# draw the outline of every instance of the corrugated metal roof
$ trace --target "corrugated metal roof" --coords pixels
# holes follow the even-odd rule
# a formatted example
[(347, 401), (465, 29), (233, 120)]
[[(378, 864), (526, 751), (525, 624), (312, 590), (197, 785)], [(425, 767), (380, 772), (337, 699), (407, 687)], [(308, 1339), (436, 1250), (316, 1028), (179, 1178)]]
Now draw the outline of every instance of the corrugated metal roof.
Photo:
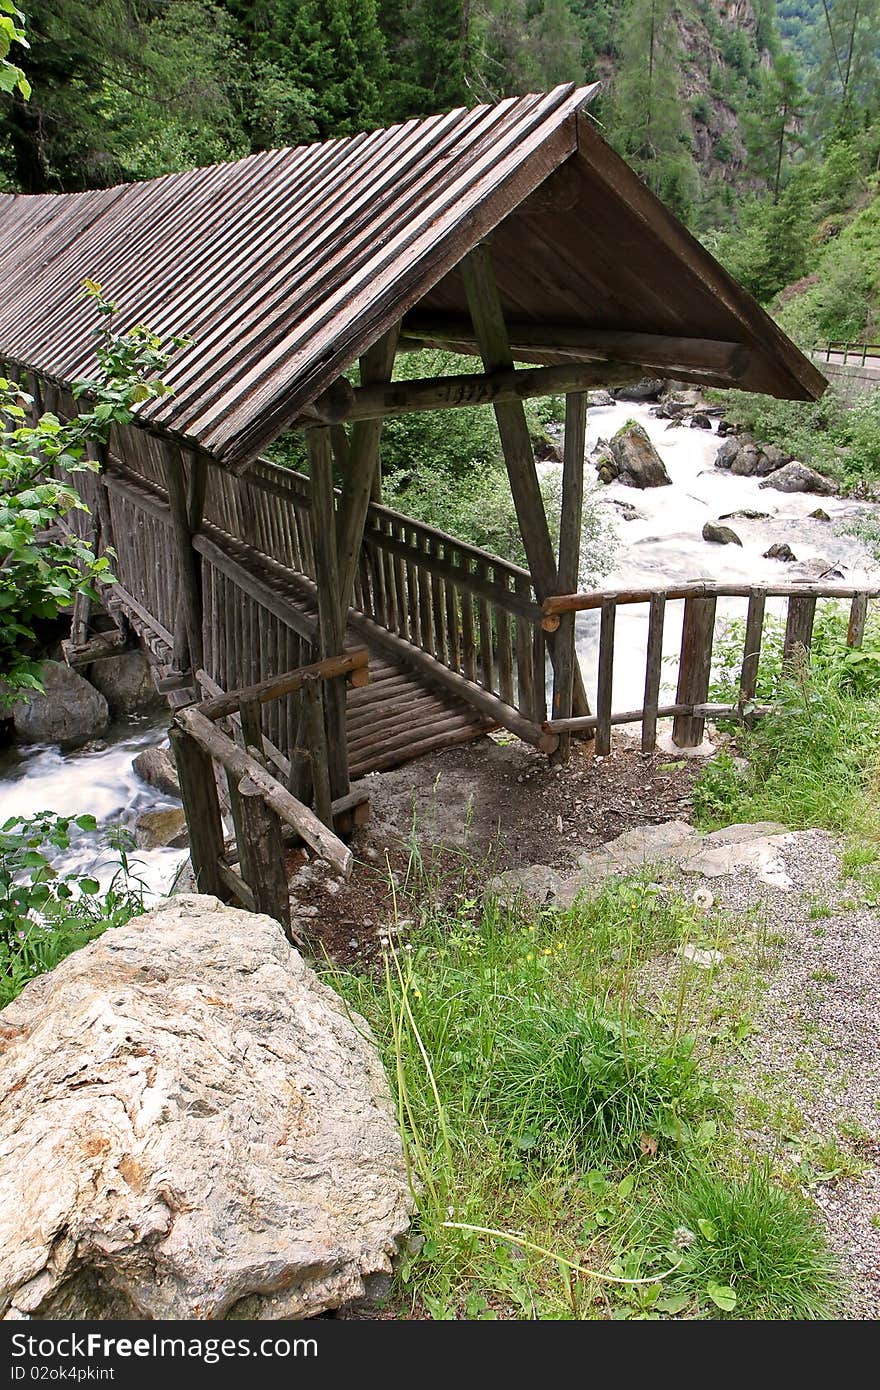
[(259, 154), (239, 161), (94, 192), (40, 196), (0, 195), (3, 295), (0, 299), (0, 355), (65, 385), (94, 375), (94, 307), (79, 296), (84, 278), (96, 279), (118, 306), (118, 329), (143, 321), (166, 340), (175, 333), (193, 338), (164, 373), (175, 394), (143, 406), (141, 419), (239, 468), (259, 453), (391, 325), (416, 305), (453, 317), (468, 313), (457, 262), (489, 232), (500, 292), (512, 321), (619, 329), (743, 344), (749, 365), (741, 386), (786, 397), (811, 398), (821, 393), (825, 380), (757, 305), (659, 203), (581, 113), (598, 88), (567, 85), (550, 92), (453, 112), (327, 143)]
[(117, 327), (144, 322), (164, 338), (185, 333), (195, 341), (176, 356), (165, 375), (175, 395), (145, 407), (141, 416), (233, 463), (256, 455), (348, 362), (577, 147), (573, 117), (596, 90), (565, 85), (552, 92), (449, 113), (327, 143), (254, 155), (243, 160), (110, 189), (76, 194), (0, 196), (4, 295), (0, 304), (0, 353), (66, 384), (93, 374), (94, 307), (78, 298), (83, 279), (96, 279), (118, 304)]

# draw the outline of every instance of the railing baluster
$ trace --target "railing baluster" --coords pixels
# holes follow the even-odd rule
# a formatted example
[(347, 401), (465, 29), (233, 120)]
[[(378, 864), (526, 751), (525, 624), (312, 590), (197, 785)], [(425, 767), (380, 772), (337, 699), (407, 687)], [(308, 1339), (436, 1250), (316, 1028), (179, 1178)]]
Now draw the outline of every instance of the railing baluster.
[(469, 680), (477, 684), (477, 658), (473, 606), (473, 596), (467, 589), (463, 589), (461, 595), (462, 633), (463, 674)]
[(809, 658), (816, 607), (816, 597), (811, 595), (791, 596), (788, 601), (788, 612), (783, 647), (783, 662), (789, 662), (797, 659), (798, 652), (802, 650), (806, 658)]
[(747, 615), (744, 648), (739, 690), (739, 701), (742, 706), (755, 699), (762, 642), (766, 597), (763, 590), (755, 589), (750, 596)]
[[(529, 717), (534, 709), (535, 694), (534, 689), (534, 664), (532, 643), (533, 637), (533, 627), (538, 626), (517, 613), (515, 621), (517, 684), (516, 700), (519, 710)], [(521, 597), (530, 597), (530, 585), (526, 579), (517, 576), (515, 583), (516, 590)]]
[(666, 601), (664, 593), (659, 592), (650, 599), (643, 714), (642, 720), (641, 751), (646, 754), (653, 752), (656, 747), (657, 714), (662, 671), (663, 639)]
[(452, 580), (445, 580), (444, 585), (444, 590), (446, 613), (446, 619), (447, 663), (454, 672), (461, 672), (461, 661), (459, 631), (459, 590)]
[[(512, 705), (514, 701), (513, 658), (512, 647), (511, 621), (509, 611), (500, 604), (496, 604), (495, 610), (496, 645), (498, 664), (498, 693), (505, 702)], [(506, 589), (506, 576), (502, 575), (501, 581)]]
[[(676, 703), (692, 707), (706, 702), (709, 687), (716, 606), (716, 596), (690, 597), (685, 602)], [(702, 742), (705, 724), (705, 717), (688, 714), (674, 716), (673, 741), (679, 747), (697, 747)]]
[(851, 601), (847, 638), (847, 645), (852, 648), (860, 648), (863, 642), (865, 632), (868, 606), (868, 598), (866, 594), (856, 594)]
[(611, 725), (614, 653), (614, 639), (616, 616), (616, 603), (613, 597), (605, 600), (602, 605), (601, 614), (598, 668), (597, 717), (595, 752), (597, 756), (607, 756), (611, 750)]

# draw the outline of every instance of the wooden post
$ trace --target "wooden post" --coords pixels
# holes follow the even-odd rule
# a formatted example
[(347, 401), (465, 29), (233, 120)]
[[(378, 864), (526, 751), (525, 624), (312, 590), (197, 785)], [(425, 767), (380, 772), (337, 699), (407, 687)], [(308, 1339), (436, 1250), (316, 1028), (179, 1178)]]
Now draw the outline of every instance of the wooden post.
[(303, 707), (305, 732), (307, 736), (311, 768), (311, 777), (314, 794), (314, 812), (328, 828), (333, 828), (331, 787), (327, 741), (325, 731), (325, 715), (320, 681), (310, 680), (303, 686)]
[(811, 644), (816, 605), (816, 597), (811, 595), (801, 596), (794, 596), (789, 597), (787, 619), (783, 647), (783, 662), (798, 662), (801, 658), (801, 652), (808, 662)]
[[(309, 430), (307, 436), (311, 478), (313, 532), (319, 624), (319, 655), (323, 658), (342, 654), (345, 637), (345, 618), (341, 598), (332, 471), (332, 457), (328, 427), (317, 427)], [(346, 724), (346, 680), (343, 676), (327, 683), (324, 701), (330, 777), (331, 798), (336, 799), (349, 793), (349, 781)]]
[[(520, 530), (539, 602), (557, 590), (558, 572), (535, 464), (534, 454), (522, 400), (495, 403), (494, 408)], [(482, 358), (487, 372), (513, 368), (514, 363), (488, 248), (481, 244), (460, 263), (467, 300)], [(579, 715), (588, 714), (589, 708), (579, 667), (573, 675), (573, 709)], [(550, 636), (548, 644), (555, 669), (556, 662), (554, 638)]]
[[(676, 704), (690, 706), (704, 704), (707, 698), (710, 678), (716, 604), (716, 596), (687, 598), (685, 603)], [(705, 717), (680, 713), (673, 720), (673, 741), (678, 748), (698, 747), (703, 740)]]
[(756, 589), (750, 594), (746, 624), (743, 658), (740, 678), (739, 702), (742, 707), (755, 698), (762, 641), (766, 597), (763, 591)]
[[(558, 591), (562, 593), (576, 592), (578, 581), (584, 492), (583, 479), (587, 406), (586, 393), (571, 393), (566, 396), (562, 492), (557, 581)], [(575, 668), (577, 661), (575, 635), (576, 615), (572, 612), (563, 616), (555, 638), (556, 648), (552, 705), (552, 718), (569, 718), (572, 714)], [(571, 734), (562, 734), (556, 759), (567, 762), (571, 749)]]
[(162, 450), (165, 478), (177, 551), (180, 590), (178, 602), (178, 612), (182, 610), (189, 656), (188, 662), (184, 662), (182, 653), (175, 643), (175, 662), (181, 670), (188, 664), (193, 670), (203, 667), (202, 618), (202, 601), (199, 569), (192, 541), (193, 532), (197, 527), (190, 527), (190, 517), (195, 508), (191, 477), (189, 497), (184, 482), (184, 468), (182, 450), (176, 445), (165, 441)]
[(197, 891), (227, 900), (228, 894), (218, 868), (218, 863), (223, 851), (223, 832), (212, 759), (197, 741), (172, 724), (170, 738), (178, 773), (190, 844), (190, 855)]
[(664, 593), (659, 592), (651, 596), (650, 600), (645, 683), (642, 722), (641, 751), (645, 754), (654, 752), (656, 745), (656, 732), (661, 678), (666, 597)]
[[(344, 613), (350, 604), (362, 545), (364, 526), (370, 500), (375, 494), (380, 473), (380, 442), (383, 423), (382, 417), (356, 423), (352, 430), (345, 472), (342, 479), (342, 491), (337, 528), (338, 536), (340, 597)], [(389, 381), (392, 373), (399, 331), (398, 324), (369, 349), (360, 359), (361, 379), (366, 384)], [(378, 487), (381, 496), (381, 482)]]
[(266, 803), (260, 788), (247, 776), (239, 780), (233, 807), (233, 815), (242, 877), (252, 891), (255, 911), (268, 915), (280, 922), (289, 937), (291, 923), (289, 894), (280, 819)]
[(852, 598), (847, 637), (847, 645), (853, 648), (860, 648), (863, 642), (866, 625), (868, 606), (868, 595), (859, 593)]
[(616, 615), (616, 603), (613, 597), (602, 602), (598, 666), (597, 718), (595, 749), (597, 756), (607, 756), (611, 751), (611, 725), (613, 682), (614, 642)]

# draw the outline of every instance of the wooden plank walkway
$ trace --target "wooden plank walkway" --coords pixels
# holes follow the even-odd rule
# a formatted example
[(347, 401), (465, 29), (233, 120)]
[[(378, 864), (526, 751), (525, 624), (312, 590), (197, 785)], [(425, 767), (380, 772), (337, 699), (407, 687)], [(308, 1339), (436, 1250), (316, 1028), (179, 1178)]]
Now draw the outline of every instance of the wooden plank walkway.
[[(378, 644), (366, 639), (356, 626), (348, 625), (345, 649), (366, 646), (370, 654), (370, 683), (362, 688), (348, 688), (346, 716), (350, 776), (353, 781), (373, 772), (386, 770), (438, 749), (476, 739), (495, 725), (474, 707), (400, 661), (393, 660)], [(317, 601), (313, 582), (209, 525), (205, 530), (229, 560), (247, 571), (251, 581), (270, 589), (278, 602), (308, 624), (317, 622)]]

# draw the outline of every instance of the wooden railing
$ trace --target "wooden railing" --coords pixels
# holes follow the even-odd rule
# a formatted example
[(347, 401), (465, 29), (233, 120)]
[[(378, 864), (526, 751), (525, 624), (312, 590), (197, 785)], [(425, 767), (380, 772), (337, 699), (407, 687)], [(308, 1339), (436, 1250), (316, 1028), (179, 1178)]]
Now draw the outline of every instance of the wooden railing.
[(865, 366), (869, 360), (880, 367), (880, 344), (855, 343), (847, 341), (830, 341), (819, 353), (826, 361), (830, 362), (834, 354), (843, 354), (844, 365), (858, 365)]
[[(545, 629), (555, 631), (563, 612), (601, 611), (596, 714), (578, 718), (545, 721), (544, 729), (558, 734), (595, 731), (597, 755), (610, 753), (612, 726), (642, 722), (641, 749), (647, 753), (655, 750), (658, 718), (673, 717), (673, 742), (683, 748), (700, 746), (707, 718), (756, 716), (768, 709), (755, 703), (767, 598), (787, 598), (787, 617), (783, 645), (783, 661), (790, 661), (798, 650), (810, 652), (817, 599), (850, 600), (847, 643), (858, 648), (864, 639), (869, 600), (880, 596), (880, 588), (836, 586), (811, 583), (760, 587), (699, 581), (657, 590), (604, 591), (549, 597), (542, 605)], [(624, 711), (612, 711), (615, 625), (618, 607), (646, 603), (649, 609), (644, 695), (641, 707)], [(729, 704), (708, 703), (718, 598), (748, 598), (748, 605), (737, 701)], [(664, 627), (667, 602), (685, 600), (675, 702), (660, 705)]]
[[(290, 930), (289, 891), (285, 862), (283, 826), (304, 842), (339, 873), (347, 877), (352, 867), (352, 853), (335, 832), (360, 822), (368, 810), (368, 795), (363, 789), (332, 802), (327, 722), (322, 691), (330, 682), (342, 679), (361, 686), (369, 680), (367, 650), (358, 649), (228, 693), (220, 693), (176, 713), (170, 730), (189, 833), (191, 861), (198, 891), (228, 899), (230, 894), (248, 909), (268, 913)], [(283, 699), (296, 701), (297, 715), (287, 758), (264, 730), (266, 712)], [(225, 847), (222, 816), (224, 804), (229, 807), (235, 831), (234, 851)], [(214, 685), (205, 672), (198, 673), (204, 687)], [(218, 777), (225, 779), (226, 797), (218, 791)]]

